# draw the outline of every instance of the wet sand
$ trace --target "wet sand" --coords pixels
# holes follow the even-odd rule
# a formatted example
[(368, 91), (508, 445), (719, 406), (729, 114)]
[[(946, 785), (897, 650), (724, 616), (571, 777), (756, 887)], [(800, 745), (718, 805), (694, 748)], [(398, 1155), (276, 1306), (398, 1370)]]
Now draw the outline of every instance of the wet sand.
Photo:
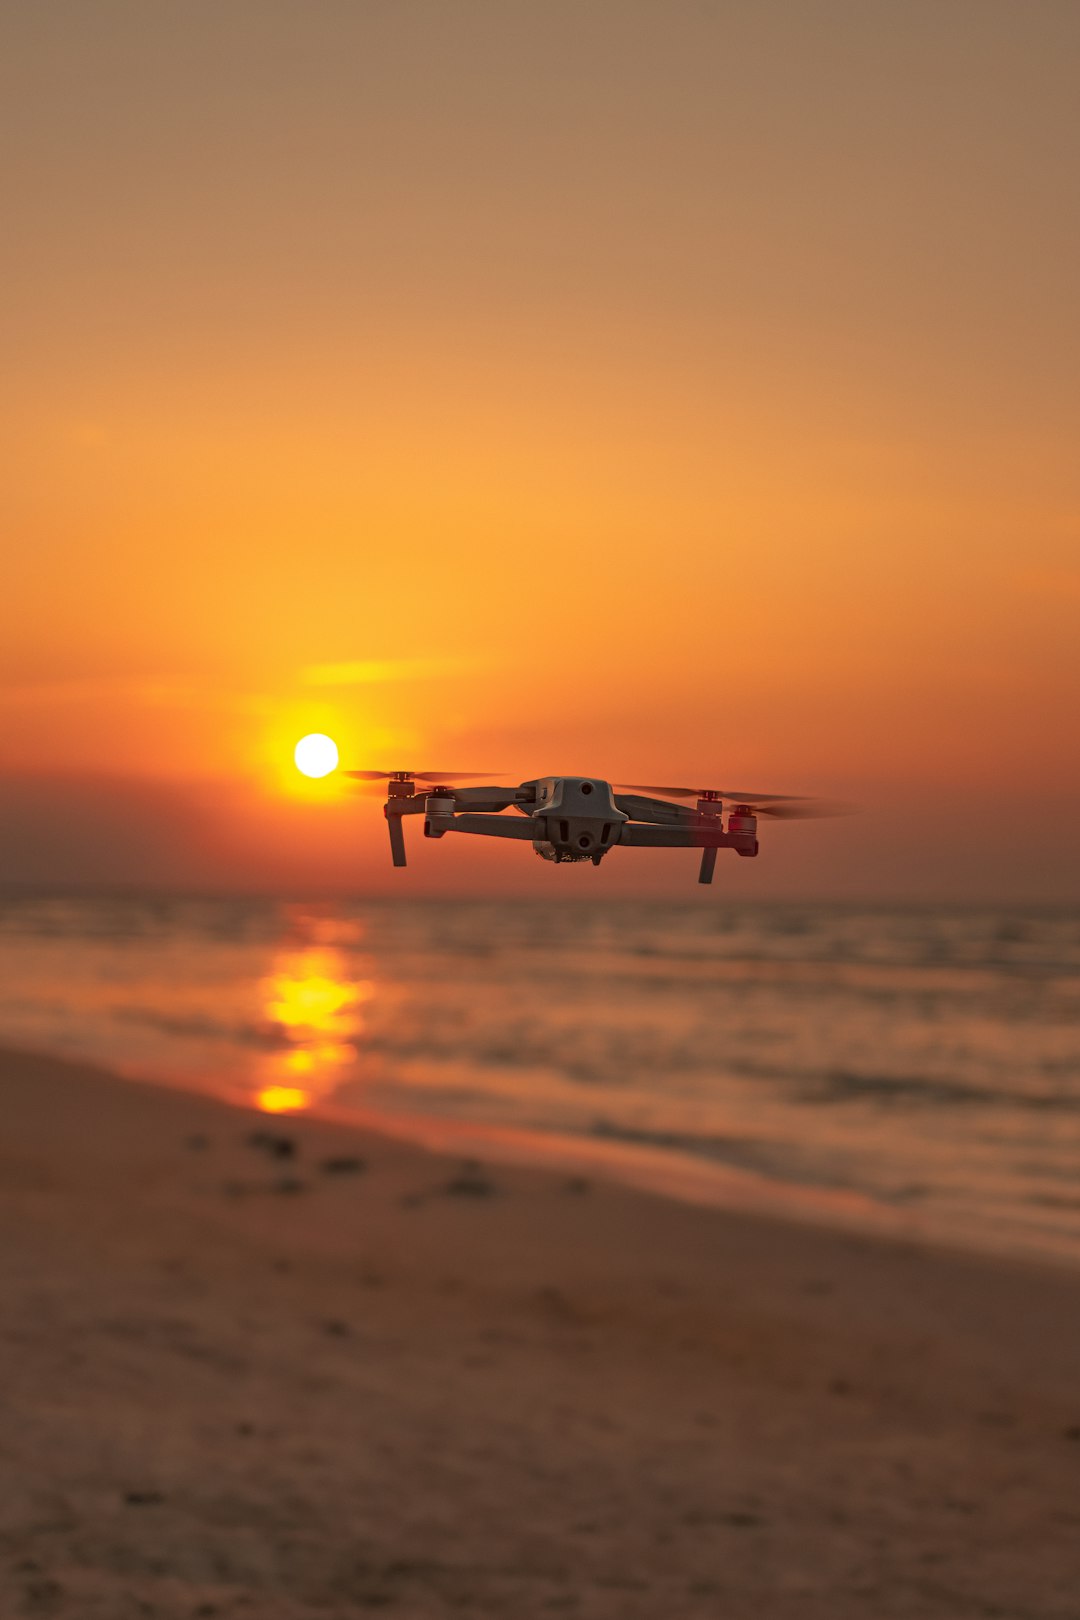
[(914, 1616), (1070, 1617), (1080, 1614), (1080, 1277), (1065, 1269), (922, 1249), (909, 1243), (697, 1207), (555, 1172), (474, 1164), (314, 1120), (265, 1117), (40, 1057), (0, 1053), (0, 1391), (0, 1616), (61, 1616), (76, 1620), (345, 1617), (380, 1609), (407, 1617), (568, 1615), (616, 1620), (836, 1620)]

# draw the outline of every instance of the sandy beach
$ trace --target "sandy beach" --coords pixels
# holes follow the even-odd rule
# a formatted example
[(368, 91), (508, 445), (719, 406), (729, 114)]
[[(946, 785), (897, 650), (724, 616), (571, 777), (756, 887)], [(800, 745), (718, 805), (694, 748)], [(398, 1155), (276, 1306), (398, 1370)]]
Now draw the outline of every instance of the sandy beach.
[(462, 1161), (306, 1118), (270, 1118), (41, 1057), (7, 1051), (0, 1060), (0, 1262), (3, 1276), (0, 1613), (92, 1620), (233, 1616), (270, 1620), (362, 1614), (632, 1617), (1076, 1617), (1080, 1583), (1080, 1277), (1064, 1269), (994, 1260), (677, 1203), (590, 1179)]

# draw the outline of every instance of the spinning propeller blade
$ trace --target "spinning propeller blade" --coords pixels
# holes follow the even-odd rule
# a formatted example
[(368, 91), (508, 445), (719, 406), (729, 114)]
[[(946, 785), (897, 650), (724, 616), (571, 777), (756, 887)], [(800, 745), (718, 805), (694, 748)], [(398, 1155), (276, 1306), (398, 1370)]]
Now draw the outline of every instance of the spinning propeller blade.
[[(385, 799), (387, 795), (385, 781), (375, 781), (362, 778), (353, 782), (354, 791), (364, 796), (372, 798)], [(346, 776), (354, 776), (352, 772), (339, 773)]]
[(349, 770), (342, 773), (346, 776), (363, 781), (376, 782), (395, 780), (421, 781), (433, 784), (448, 784), (464, 780), (486, 778), (500, 773), (491, 771), (477, 772), (454, 771), (444, 772), (398, 771), (393, 772), (375, 771)]
[(816, 819), (855, 813), (855, 807), (844, 802), (789, 795), (761, 794), (745, 791), (635, 785), (642, 792), (661, 794), (674, 798), (709, 798), (728, 802), (730, 806), (745, 807), (755, 814), (780, 819)]
[(819, 799), (792, 799), (788, 801), (772, 804), (756, 804), (752, 802), (747, 806), (754, 814), (775, 819), (817, 819), (856, 814), (856, 806), (839, 801)]
[(674, 798), (699, 798), (711, 795), (715, 797), (740, 803), (760, 803), (790, 799), (798, 796), (766, 794), (709, 788), (694, 788), (633, 784), (619, 784), (619, 786), (649, 794), (658, 794)]

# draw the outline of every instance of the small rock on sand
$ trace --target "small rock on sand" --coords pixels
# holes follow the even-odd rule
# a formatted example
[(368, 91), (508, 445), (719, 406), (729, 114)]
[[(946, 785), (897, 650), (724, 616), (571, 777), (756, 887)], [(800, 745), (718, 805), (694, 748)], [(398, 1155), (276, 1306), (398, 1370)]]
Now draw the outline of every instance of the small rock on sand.
[(487, 1174), (483, 1166), (475, 1161), (468, 1160), (463, 1162), (457, 1175), (444, 1185), (443, 1190), (447, 1195), (469, 1197), (485, 1197), (494, 1195), (498, 1190), (495, 1184)]
[(248, 1135), (247, 1145), (257, 1150), (266, 1152), (269, 1156), (280, 1159), (291, 1159), (297, 1155), (297, 1145), (294, 1139), (279, 1133), (262, 1130), (256, 1130)]

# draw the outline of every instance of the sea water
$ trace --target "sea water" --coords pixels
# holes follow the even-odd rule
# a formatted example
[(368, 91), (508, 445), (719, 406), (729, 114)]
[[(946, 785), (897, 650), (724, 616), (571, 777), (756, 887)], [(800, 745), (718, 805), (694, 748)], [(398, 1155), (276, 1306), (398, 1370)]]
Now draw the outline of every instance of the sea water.
[(489, 1157), (533, 1155), (661, 1186), (672, 1193), (892, 1228), (917, 1237), (1080, 1258), (1080, 913), (1077, 909), (910, 907), (703, 903), (512, 901), (355, 901), (22, 895), (0, 899), (0, 1042), (97, 1062), (133, 1077), (203, 1090), (280, 1114), (318, 1108)]

